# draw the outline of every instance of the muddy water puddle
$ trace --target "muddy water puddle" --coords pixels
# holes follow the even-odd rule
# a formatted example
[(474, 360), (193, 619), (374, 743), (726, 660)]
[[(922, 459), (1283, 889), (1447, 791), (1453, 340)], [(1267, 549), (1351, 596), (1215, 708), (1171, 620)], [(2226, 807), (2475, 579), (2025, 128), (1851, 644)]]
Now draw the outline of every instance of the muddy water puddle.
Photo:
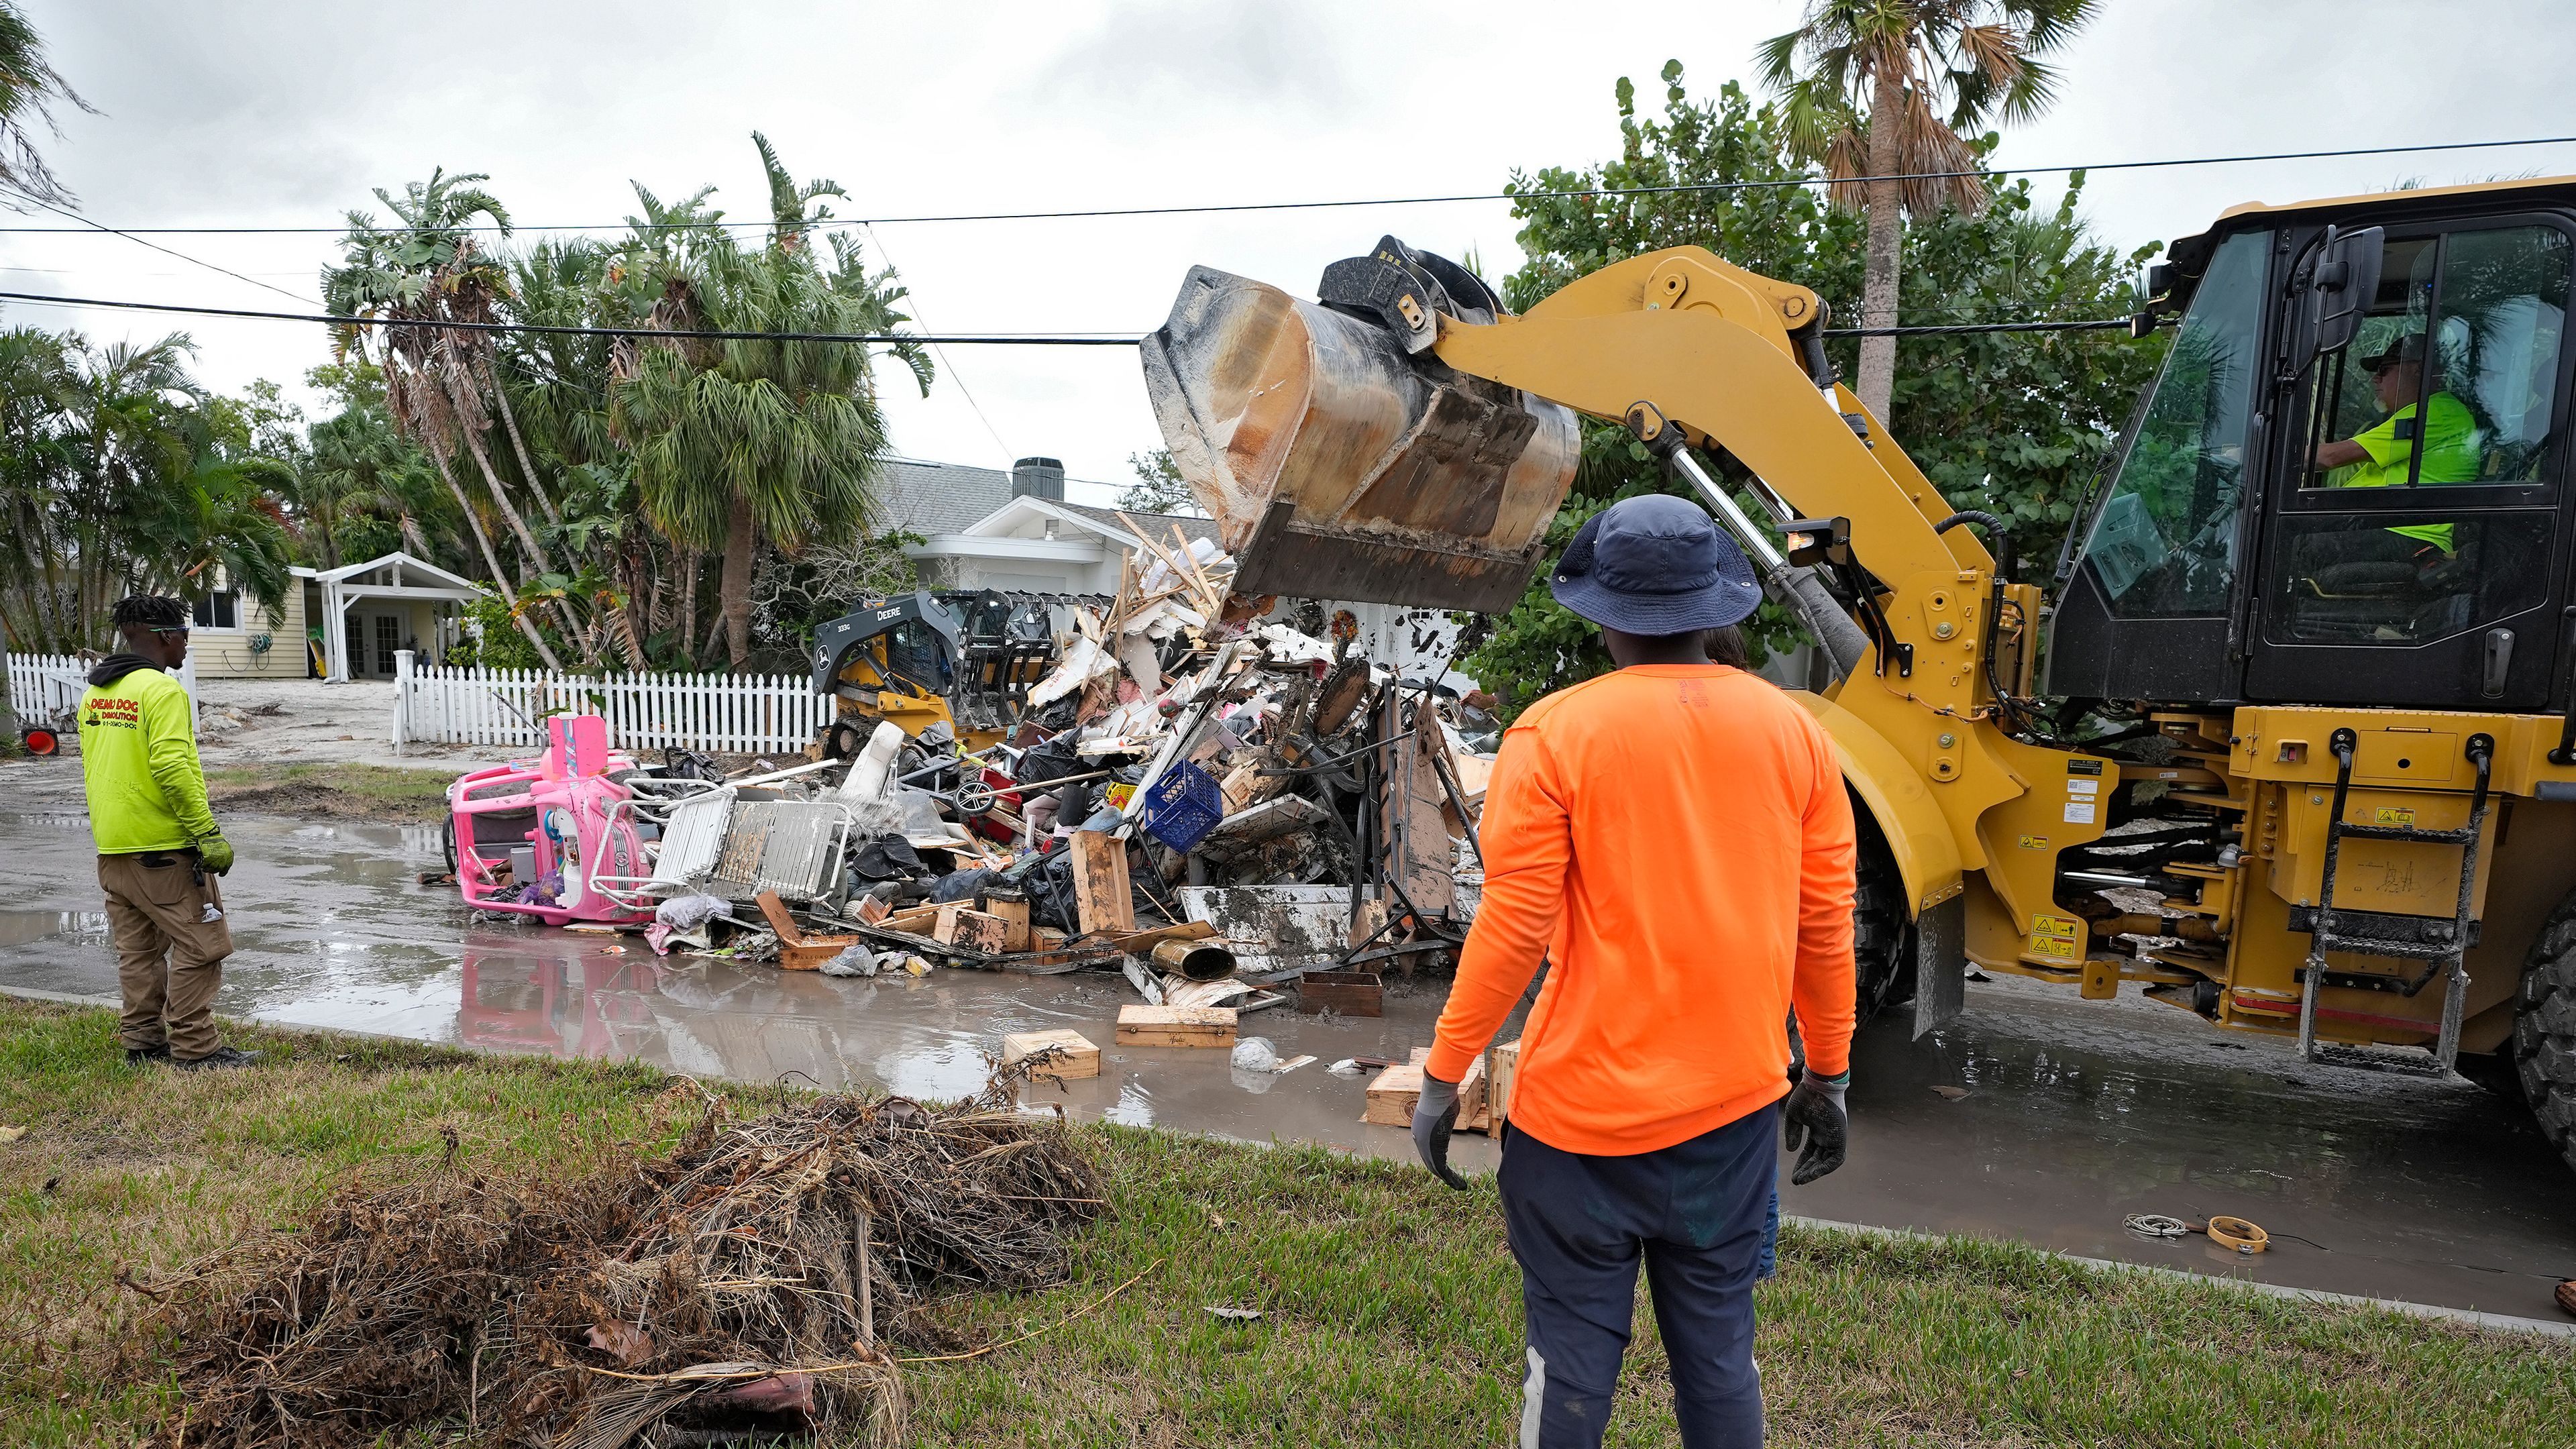
[[(1896, 1018), (1872, 1024), (1856, 1043), (1851, 1165), (1817, 1185), (1782, 1189), (1786, 1212), (1816, 1218), (2017, 1239), (2080, 1254), (2546, 1319), (2556, 1277), (2576, 1275), (2576, 1180), (2514, 1107), (2462, 1082), (2432, 1084), (2296, 1064), (2274, 1043), (2221, 1037), (2184, 1014), (2130, 1002), (2084, 1003), (2001, 982), (1972, 988), (1967, 1016), (1918, 1042)], [(1430, 1039), (1441, 988), (1391, 989), (1382, 1020), (1303, 1015), (1284, 1007), (1245, 1016), (1241, 1031), (1318, 1060), (1285, 1076), (1236, 1071), (1224, 1052), (1119, 1047), (1112, 1024), (1133, 991), (1108, 973), (1034, 978), (963, 972), (855, 981), (652, 953), (640, 942), (482, 921), (417, 876), (442, 865), (434, 830), (237, 815), (226, 820), (242, 861), (224, 885), (238, 947), (217, 1007), (228, 1014), (564, 1058), (631, 1058), (690, 1074), (952, 1098), (981, 1084), (1004, 1032), (1072, 1026), (1104, 1049), (1100, 1078), (1028, 1089), (1029, 1104), (1057, 1104), (1074, 1116), (1409, 1159), (1406, 1133), (1359, 1123), (1366, 1079), (1326, 1072), (1341, 1057), (1399, 1058)], [(42, 809), (0, 813), (0, 986), (113, 998), (115, 979), (83, 816)], [(2274, 1234), (2275, 1250), (2251, 1260), (2213, 1252), (2202, 1237), (2160, 1243), (2123, 1230), (2130, 1213), (2248, 1216)], [(1455, 1155), (1468, 1171), (1492, 1170), (1494, 1144), (1461, 1135)]]

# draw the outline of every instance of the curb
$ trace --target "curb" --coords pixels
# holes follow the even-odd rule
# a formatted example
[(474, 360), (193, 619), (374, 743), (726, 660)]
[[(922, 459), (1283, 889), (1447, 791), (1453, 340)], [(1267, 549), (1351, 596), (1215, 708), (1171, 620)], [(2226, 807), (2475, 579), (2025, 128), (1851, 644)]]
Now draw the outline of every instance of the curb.
[[(2009, 1239), (1996, 1239), (2055, 1259), (2103, 1272), (2145, 1274), (2235, 1291), (2332, 1306), (2368, 1307), (2419, 1318), (2447, 1320), (2485, 1329), (2563, 1339), (2576, 1339), (2576, 1323), (2523, 1317), (2409, 1301), (2302, 1288), (2239, 1277), (2225, 1277), (2182, 1269), (2058, 1252)], [(1937, 1233), (1783, 1214), (1783, 1221), (1803, 1228), (1877, 1238), (1935, 1242), (1969, 1235)]]

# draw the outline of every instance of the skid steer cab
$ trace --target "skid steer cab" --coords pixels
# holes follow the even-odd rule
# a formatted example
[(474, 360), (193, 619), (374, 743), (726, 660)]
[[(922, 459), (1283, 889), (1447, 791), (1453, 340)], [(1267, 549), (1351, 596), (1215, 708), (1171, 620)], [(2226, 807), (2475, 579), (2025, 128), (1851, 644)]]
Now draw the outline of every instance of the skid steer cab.
[[(2136, 991), (2231, 1030), (2271, 1035), (2312, 1060), (2472, 1078), (2529, 1101), (2555, 1145), (2576, 1158), (2576, 636), (2576, 492), (2569, 477), (2576, 177), (2235, 208), (2152, 269), (2133, 336), (2167, 335), (2166, 359), (2054, 560), (2012, 560), (1998, 518), (1944, 497), (1833, 373), (1819, 295), (1686, 246), (1612, 262), (1513, 316), (1470, 273), (1391, 238), (1324, 271), (1316, 300), (1199, 267), (1143, 353), (1147, 389), (1175, 461), (1248, 577), (1332, 581), (1345, 597), (1481, 610), (1518, 598), (1573, 474), (1571, 413), (1624, 422), (1742, 543), (1772, 595), (1802, 620), (1832, 678), (1800, 698), (1834, 736), (1862, 823), (1857, 933), (1862, 1011), (1912, 1001), (1918, 1034), (1960, 1010), (1968, 966), (2064, 984), (2089, 999)], [(1700, 455), (1715, 448), (1752, 475), (1721, 487)]]
[(912, 738), (937, 725), (954, 733), (967, 750), (979, 749), (1006, 734), (1018, 720), (1028, 690), (1054, 667), (1058, 654), (1047, 600), (988, 591), (924, 592), (873, 602), (818, 629), (809, 653), (815, 691), (834, 699), (833, 719), (819, 730), (812, 752), (819, 758), (846, 758), (858, 752), (879, 722), (893, 722)]

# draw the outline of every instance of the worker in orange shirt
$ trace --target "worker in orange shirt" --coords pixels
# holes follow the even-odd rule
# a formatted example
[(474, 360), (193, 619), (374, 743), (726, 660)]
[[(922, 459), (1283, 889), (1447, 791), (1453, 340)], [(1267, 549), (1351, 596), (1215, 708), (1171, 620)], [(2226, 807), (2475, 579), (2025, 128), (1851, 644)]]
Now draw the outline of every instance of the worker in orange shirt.
[[(1511, 1249), (1522, 1270), (1527, 1348), (1520, 1444), (1550, 1448), (1601, 1444), (1627, 1340), (1641, 1254), (1669, 1360), (1682, 1442), (1691, 1449), (1761, 1444), (1763, 1429), (1752, 1294), (1776, 1182), (1775, 1128), (1800, 1155), (1791, 1181), (1803, 1185), (1841, 1166), (1855, 1001), (1852, 926), (1855, 825), (1831, 740), (1808, 712), (1750, 670), (1737, 625), (1761, 597), (1748, 562), (1693, 502), (1651, 495), (1619, 502), (1582, 525), (1551, 578), (1555, 599), (1599, 626), (1617, 670), (1537, 701), (1508, 730), (1489, 782), (1481, 829), (1485, 892), (1428, 1060), (1413, 1135), (1426, 1166), (1463, 1188), (1445, 1160), (1460, 1082), (1546, 959), (1553, 964), (1526, 1021), (1499, 1178)], [(1807, 1057), (1793, 1089), (1787, 1023), (1793, 1007)]]

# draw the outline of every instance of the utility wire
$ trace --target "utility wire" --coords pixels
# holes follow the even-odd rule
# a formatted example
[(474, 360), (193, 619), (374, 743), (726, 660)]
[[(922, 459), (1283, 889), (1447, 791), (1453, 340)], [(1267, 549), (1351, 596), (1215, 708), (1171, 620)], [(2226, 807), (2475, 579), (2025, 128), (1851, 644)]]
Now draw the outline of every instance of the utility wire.
[[(152, 250), (205, 269), (211, 270), (298, 302), (312, 304), (314, 299), (278, 287), (274, 285), (145, 239), (131, 232), (109, 227), (15, 187), (9, 187), (19, 198), (42, 209), (80, 222), (88, 229), (122, 237)], [(64, 231), (66, 227), (42, 230)]]
[(1136, 346), (1142, 339), (1135, 334), (1124, 335), (832, 333), (746, 331), (676, 331), (637, 326), (615, 327), (448, 321), (410, 318), (377, 318), (327, 314), (304, 314), (0, 291), (0, 300), (65, 307), (85, 307), (361, 327), (403, 327), (470, 332), (619, 337), (631, 336), (673, 341), (794, 341), (875, 344), (1062, 346)]
[[(954, 333), (950, 334), (765, 332), (761, 331), (676, 331), (637, 326), (605, 327), (303, 314), (0, 291), (0, 300), (64, 307), (85, 307), (361, 327), (405, 327), (474, 332), (583, 336), (644, 337), (673, 341), (789, 341), (879, 344), (1050, 346), (1136, 346), (1143, 340), (1142, 335)], [(1983, 323), (1880, 328), (1824, 329), (1826, 337), (1947, 335), (1985, 333), (2087, 331), (2130, 327), (2130, 318)]]
[[(1503, 200), (1512, 201), (1719, 192), (1895, 181), (2166, 168), (2474, 150), (2576, 143), (2576, 135), (2508, 139), (2014, 167), (1842, 178), (1808, 175), (1791, 178), (1631, 187), (1598, 187), (1272, 202), (1073, 209), (1050, 211), (954, 213), (823, 219), (808, 224), (813, 228), (913, 224), (1058, 220), (1377, 207)], [(771, 226), (773, 222), (748, 219), (716, 222), (514, 225), (507, 232), (574, 232)], [(243, 226), (115, 228), (86, 224), (129, 237), (145, 234), (343, 234), (348, 227)], [(62, 227), (0, 227), (0, 234), (49, 234), (76, 230)], [(451, 229), (498, 233), (506, 230), (493, 224)]]

